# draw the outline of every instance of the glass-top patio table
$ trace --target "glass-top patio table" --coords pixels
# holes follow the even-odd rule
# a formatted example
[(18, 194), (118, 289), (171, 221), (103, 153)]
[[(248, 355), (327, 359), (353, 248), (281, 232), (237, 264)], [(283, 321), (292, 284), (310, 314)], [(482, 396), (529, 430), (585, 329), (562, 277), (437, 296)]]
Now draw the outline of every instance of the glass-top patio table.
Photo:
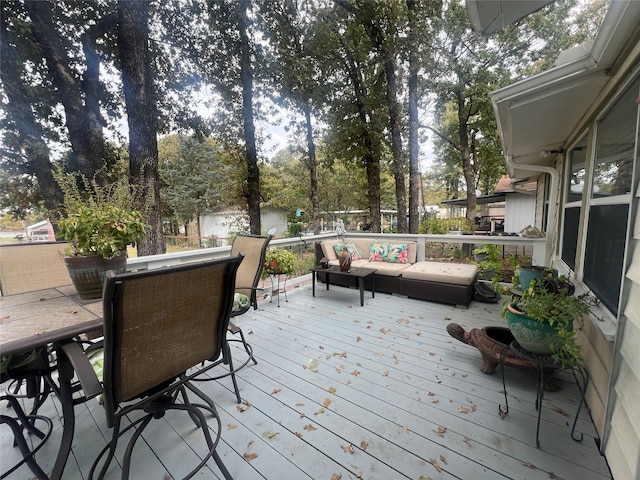
[(73, 368), (65, 355), (60, 350), (61, 344), (69, 341), (76, 336), (102, 327), (102, 299), (90, 300), (81, 300), (72, 285), (0, 297), (0, 355), (4, 357), (51, 345), (56, 349), (60, 401), (62, 405), (63, 417), (63, 430), (61, 444), (50, 479), (61, 479), (71, 446), (75, 427), (74, 408), (71, 382), (74, 375)]
[(326, 280), (326, 290), (329, 290), (330, 281), (329, 280), (330, 275), (346, 276), (355, 278), (360, 291), (360, 305), (364, 307), (364, 286), (365, 278), (372, 277), (372, 298), (375, 298), (375, 269), (360, 268), (353, 267), (346, 271), (341, 270), (339, 266), (331, 266), (328, 268), (324, 268), (319, 266), (311, 268), (312, 276), (312, 294), (315, 298), (315, 289), (316, 277), (318, 272), (323, 272), (327, 275)]

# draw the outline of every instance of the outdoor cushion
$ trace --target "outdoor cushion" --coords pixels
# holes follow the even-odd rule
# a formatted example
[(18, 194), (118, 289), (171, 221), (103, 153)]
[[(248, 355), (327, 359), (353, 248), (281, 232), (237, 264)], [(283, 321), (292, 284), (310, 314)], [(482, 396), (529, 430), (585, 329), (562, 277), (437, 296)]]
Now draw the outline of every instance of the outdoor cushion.
[(384, 262), (387, 254), (387, 243), (371, 243), (369, 249), (369, 262)]
[(477, 267), (474, 265), (455, 263), (422, 261), (403, 269), (402, 274), (403, 278), (409, 279), (424, 280), (459, 285), (469, 285), (475, 282), (477, 274)]
[(350, 243), (345, 244), (337, 243), (333, 247), (337, 255), (339, 256), (345, 248), (349, 252), (352, 261), (354, 261), (363, 258), (360, 252), (355, 245), (356, 244)]
[(387, 244), (387, 252), (384, 261), (391, 263), (399, 263), (403, 264), (407, 263), (407, 257), (408, 253), (406, 244)]
[(233, 303), (232, 312), (235, 312), (246, 309), (250, 307), (250, 299), (247, 295), (240, 293), (234, 293), (234, 299)]

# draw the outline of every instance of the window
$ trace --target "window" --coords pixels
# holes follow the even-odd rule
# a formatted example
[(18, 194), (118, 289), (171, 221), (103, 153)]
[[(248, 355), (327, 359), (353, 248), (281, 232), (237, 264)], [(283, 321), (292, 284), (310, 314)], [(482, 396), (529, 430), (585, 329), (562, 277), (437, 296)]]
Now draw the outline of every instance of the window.
[[(588, 199), (587, 225), (583, 267), (583, 281), (600, 299), (605, 306), (617, 317), (620, 294), (624, 270), (624, 255), (629, 224), (629, 213), (633, 182), (634, 164), (639, 146), (638, 135), (638, 104), (636, 100), (640, 95), (640, 75), (623, 92), (596, 124), (595, 152), (593, 163), (592, 184)], [(578, 180), (585, 170), (580, 169), (577, 155), (575, 164), (571, 163), (572, 172)], [(585, 185), (584, 178), (575, 185)], [(578, 187), (568, 188), (577, 194)]]
[(566, 176), (564, 213), (563, 224), (561, 258), (572, 270), (575, 270), (576, 256), (581, 208), (581, 204), (582, 194), (585, 187), (585, 182), (587, 142), (586, 134), (576, 145), (569, 150), (567, 168), (570, 174)]

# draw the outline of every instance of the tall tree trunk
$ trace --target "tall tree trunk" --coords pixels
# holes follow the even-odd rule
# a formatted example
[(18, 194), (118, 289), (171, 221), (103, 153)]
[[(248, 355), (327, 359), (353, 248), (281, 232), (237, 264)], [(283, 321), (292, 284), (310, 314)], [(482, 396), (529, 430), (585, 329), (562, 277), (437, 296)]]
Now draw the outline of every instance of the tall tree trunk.
[[(47, 209), (52, 212), (58, 211), (63, 202), (63, 193), (53, 176), (49, 149), (43, 138), (43, 130), (34, 117), (27, 90), (21, 81), (22, 75), (22, 64), (18, 64), (15, 52), (9, 41), (7, 31), (7, 18), (3, 13), (0, 17), (0, 48), (2, 52), (0, 56), (0, 77), (8, 102), (6, 109), (8, 114), (9, 110), (15, 119), (15, 127), (19, 134), (26, 162), (19, 166), (23, 173), (33, 176), (37, 179), (41, 196)], [(55, 225), (55, 216), (53, 219)]]
[(79, 170), (88, 180), (94, 180), (100, 185), (106, 185), (107, 177), (103, 162), (104, 142), (102, 127), (104, 123), (96, 104), (83, 105), (83, 96), (87, 99), (91, 98), (91, 89), (97, 87), (90, 82), (97, 81), (97, 75), (94, 75), (94, 67), (90, 65), (85, 80), (90, 92), (84, 91), (79, 80), (71, 68), (70, 61), (61, 38), (54, 25), (52, 19), (51, 3), (47, 1), (30, 1), (23, 3), (32, 21), (32, 32), (42, 51), (55, 86), (59, 93), (60, 100), (65, 110), (66, 124), (69, 134), (69, 140), (78, 165)]
[(243, 123), (246, 153), (247, 171), (247, 195), (248, 213), (250, 224), (250, 233), (259, 235), (261, 231), (260, 202), (260, 190), (259, 173), (255, 135), (255, 131), (252, 98), (253, 100), (253, 75), (249, 40), (247, 32), (248, 22), (247, 10), (250, 5), (250, 0), (240, 0), (238, 4), (238, 29), (240, 38), (241, 58), (241, 71)]
[(416, 4), (415, 0), (407, 0), (409, 31), (408, 35), (409, 53), (408, 103), (409, 127), (408, 139), (409, 167), (409, 233), (418, 233), (420, 218), (419, 212), (421, 183), (419, 165), (419, 144), (418, 140), (419, 130), (418, 105), (418, 63), (415, 50), (416, 46), (416, 33), (415, 16)]
[(477, 204), (475, 189), (475, 172), (471, 163), (468, 124), (468, 116), (465, 110), (464, 96), (460, 90), (456, 90), (456, 96), (458, 112), (460, 148), (460, 152), (464, 175), (467, 188), (467, 209), (466, 216), (470, 229), (474, 228), (476, 208)]
[(309, 101), (305, 106), (304, 109), (307, 136), (308, 164), (310, 179), (310, 196), (312, 207), (312, 220), (314, 228), (314, 234), (320, 234), (320, 225), (318, 187), (316, 153), (316, 148), (313, 136), (313, 129), (311, 117), (311, 106)]
[(148, 35), (149, 1), (138, 1), (118, 0), (119, 27), (118, 32), (118, 42), (129, 131), (130, 176), (138, 206), (144, 213), (145, 219), (150, 226), (145, 236), (138, 246), (138, 254), (142, 256), (166, 252), (163, 234), (160, 206), (157, 135), (157, 109), (148, 46)]

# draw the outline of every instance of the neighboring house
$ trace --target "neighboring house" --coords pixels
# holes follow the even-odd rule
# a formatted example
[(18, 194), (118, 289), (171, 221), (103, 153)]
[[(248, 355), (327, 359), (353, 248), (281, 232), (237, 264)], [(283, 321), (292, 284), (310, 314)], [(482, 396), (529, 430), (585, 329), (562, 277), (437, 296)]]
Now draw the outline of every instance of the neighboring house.
[(27, 239), (29, 242), (44, 241), (56, 241), (55, 236), (53, 228), (51, 223), (48, 219), (40, 222), (30, 225), (25, 228), (27, 235)]
[[(478, 218), (478, 229), (496, 231), (508, 233), (518, 233), (524, 228), (535, 223), (536, 199), (537, 182), (513, 180), (508, 176), (502, 176), (496, 185), (493, 194), (476, 196), (477, 205), (482, 207), (483, 211)], [(448, 208), (447, 218), (466, 217), (466, 205), (467, 201), (466, 197), (461, 199), (447, 200), (440, 203)]]
[[(637, 403), (640, 396), (640, 137), (640, 0), (614, 0), (594, 41), (561, 53), (554, 68), (491, 93), (509, 173), (514, 178), (538, 182), (535, 225), (546, 234), (548, 262), (575, 280), (578, 291), (590, 291), (600, 305), (592, 307), (591, 321), (587, 321), (581, 336), (583, 351), (591, 377), (586, 400), (600, 437), (600, 446), (608, 461), (615, 479), (640, 479), (640, 410)], [(466, 0), (477, 7), (485, 0)]]
[[(200, 225), (200, 235), (203, 237), (215, 237), (219, 239), (226, 239), (240, 231), (249, 231), (249, 222), (247, 212), (236, 208), (228, 208), (212, 213), (202, 214), (199, 219)], [(263, 232), (273, 232), (273, 236), (282, 236), (287, 233), (288, 227), (286, 211), (282, 209), (270, 206), (261, 206), (261, 227)]]

